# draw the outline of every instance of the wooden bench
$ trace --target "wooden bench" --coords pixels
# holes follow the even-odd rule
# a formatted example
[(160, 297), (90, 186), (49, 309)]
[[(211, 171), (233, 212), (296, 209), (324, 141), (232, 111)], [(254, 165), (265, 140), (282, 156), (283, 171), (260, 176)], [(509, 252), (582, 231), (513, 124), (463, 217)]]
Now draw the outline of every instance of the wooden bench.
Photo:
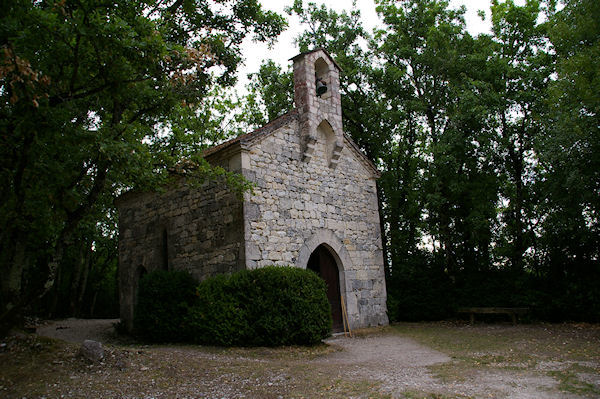
[(471, 307), (467, 308), (463, 308), (457, 309), (459, 313), (470, 313), (470, 323), (473, 324), (475, 320), (475, 314), (507, 314), (511, 316), (513, 324), (517, 324), (517, 316), (525, 314), (529, 312), (529, 308), (519, 308), (497, 307)]

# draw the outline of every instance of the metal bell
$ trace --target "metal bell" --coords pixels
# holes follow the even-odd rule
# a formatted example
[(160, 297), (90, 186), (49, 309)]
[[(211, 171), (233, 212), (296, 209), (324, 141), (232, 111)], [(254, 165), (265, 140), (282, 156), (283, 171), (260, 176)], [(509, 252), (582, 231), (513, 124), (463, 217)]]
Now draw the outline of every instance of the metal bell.
[(320, 96), (327, 92), (327, 86), (325, 82), (322, 79), (318, 78), (317, 77), (316, 86), (316, 93), (318, 97), (322, 97)]

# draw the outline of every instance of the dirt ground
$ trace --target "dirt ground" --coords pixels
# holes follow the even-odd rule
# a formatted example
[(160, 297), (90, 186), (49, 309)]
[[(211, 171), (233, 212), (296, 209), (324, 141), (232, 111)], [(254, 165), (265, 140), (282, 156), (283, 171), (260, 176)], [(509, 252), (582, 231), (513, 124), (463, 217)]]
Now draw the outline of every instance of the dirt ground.
[(114, 324), (118, 323), (119, 319), (71, 319), (48, 322), (37, 327), (36, 331), (38, 335), (61, 340), (77, 344), (81, 344), (84, 340), (89, 339), (105, 343), (110, 342), (115, 342), (117, 339), (114, 329)]
[[(178, 345), (147, 346), (116, 336), (113, 327), (114, 320), (68, 320), (54, 322), (38, 327), (37, 334), (19, 334), (9, 338), (0, 351), (0, 398), (77, 398), (81, 397), (132, 398), (377, 398), (600, 398), (600, 326), (582, 325), (469, 325), (462, 323), (412, 323), (360, 332), (356, 338), (337, 336), (316, 347), (257, 348), (220, 348)], [(91, 363), (78, 356), (78, 348), (85, 338), (103, 342), (106, 358), (100, 363)]]

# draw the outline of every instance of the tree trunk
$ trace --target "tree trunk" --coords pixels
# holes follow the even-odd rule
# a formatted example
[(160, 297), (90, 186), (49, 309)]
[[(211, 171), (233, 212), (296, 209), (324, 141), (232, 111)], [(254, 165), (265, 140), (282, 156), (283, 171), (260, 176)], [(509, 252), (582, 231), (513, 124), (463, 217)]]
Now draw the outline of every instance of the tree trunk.
[(83, 263), (83, 277), (79, 285), (78, 294), (76, 304), (74, 310), (74, 317), (80, 317), (81, 313), (81, 309), (83, 302), (84, 297), (87, 287), (87, 282), (89, 274), (91, 262), (91, 251), (88, 244), (85, 249), (85, 255)]
[(47, 280), (38, 298), (44, 297), (52, 288), (55, 282), (59, 265), (62, 261), (64, 250), (74, 231), (78, 225), (94, 206), (106, 183), (108, 169), (108, 165), (98, 165), (98, 171), (91, 190), (86, 199), (79, 207), (72, 212), (68, 213), (65, 225), (56, 242), (54, 253), (51, 260), (48, 264), (49, 270)]
[(79, 252), (77, 261), (75, 263), (75, 268), (71, 282), (69, 296), (69, 315), (76, 317), (76, 313), (77, 299), (79, 295), (79, 288), (83, 271), (82, 269), (85, 267), (85, 258), (86, 254), (84, 253), (85, 243), (85, 239), (79, 246)]
[(97, 298), (98, 292), (98, 290), (94, 291), (94, 292), (90, 307), (90, 318), (94, 318), (95, 306)]
[(22, 304), (23, 298), (21, 290), (23, 272), (26, 268), (28, 261), (26, 253), (26, 244), (24, 240), (17, 238), (15, 243), (11, 246), (12, 254), (9, 252), (6, 261), (7, 270), (3, 270), (3, 275), (1, 279), (2, 301), (2, 308), (0, 311), (0, 325), (5, 325), (17, 314)]
[(53, 286), (51, 291), (52, 295), (50, 299), (50, 305), (48, 311), (48, 317), (52, 319), (57, 317), (57, 307), (59, 302), (60, 292), (60, 288), (63, 276), (63, 265), (59, 264), (57, 272), (56, 282)]

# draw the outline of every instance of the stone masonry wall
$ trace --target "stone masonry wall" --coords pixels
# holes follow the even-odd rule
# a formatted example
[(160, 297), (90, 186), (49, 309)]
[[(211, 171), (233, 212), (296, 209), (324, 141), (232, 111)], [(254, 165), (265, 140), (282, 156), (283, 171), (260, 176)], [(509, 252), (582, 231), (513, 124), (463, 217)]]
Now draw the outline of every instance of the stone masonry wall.
[(327, 160), (327, 132), (318, 130), (313, 156), (309, 161), (303, 160), (298, 122), (294, 121), (258, 142), (253, 143), (248, 152), (244, 175), (256, 184), (253, 195), (247, 195), (244, 206), (246, 249), (246, 264), (249, 269), (269, 265), (293, 265), (304, 268), (311, 252), (320, 244), (324, 243), (339, 252), (335, 254), (341, 264), (340, 270), (341, 280), (340, 287), (348, 308), (348, 316), (352, 328), (387, 324), (385, 283), (376, 187), (374, 172), (366, 167), (349, 143), (345, 143), (337, 168), (331, 168)]
[(134, 193), (124, 195), (117, 203), (119, 211), (119, 268), (121, 317), (127, 328), (131, 330), (138, 283), (141, 274), (159, 269), (182, 270), (190, 272), (196, 279), (201, 280), (220, 273), (230, 273), (244, 268), (243, 221), (242, 201), (235, 196), (224, 184), (217, 182), (206, 183), (200, 187), (188, 187), (181, 178), (178, 183), (163, 193)]

